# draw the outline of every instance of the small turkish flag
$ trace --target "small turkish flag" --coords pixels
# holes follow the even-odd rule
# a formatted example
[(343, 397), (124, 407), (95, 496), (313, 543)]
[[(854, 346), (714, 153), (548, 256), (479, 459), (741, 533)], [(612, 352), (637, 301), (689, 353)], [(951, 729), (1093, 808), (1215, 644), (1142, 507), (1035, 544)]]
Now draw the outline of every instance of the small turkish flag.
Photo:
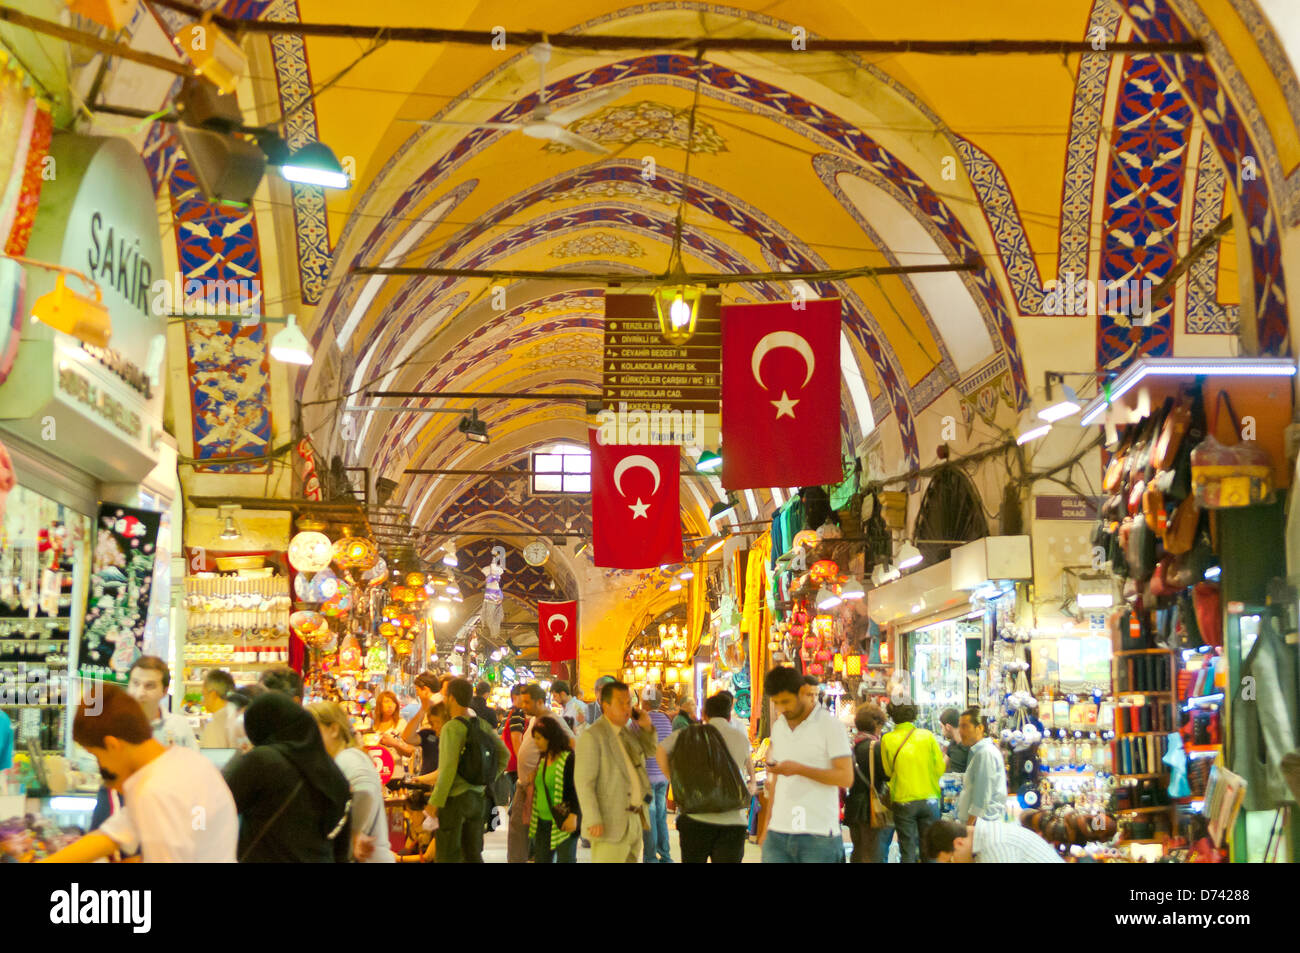
[(676, 445), (602, 445), (596, 431), (590, 430), (593, 537), (593, 559), (596, 566), (621, 569), (643, 569), (682, 561), (682, 536), (680, 506), (680, 447)]
[(723, 362), (721, 421), (723, 453), (721, 484), (728, 489), (743, 489), (838, 484), (843, 479), (840, 433), (840, 299), (808, 300), (800, 311), (790, 302), (723, 306), (721, 319)]
[(538, 617), (539, 659), (552, 662), (572, 660), (577, 658), (577, 601), (555, 602), (538, 601)]

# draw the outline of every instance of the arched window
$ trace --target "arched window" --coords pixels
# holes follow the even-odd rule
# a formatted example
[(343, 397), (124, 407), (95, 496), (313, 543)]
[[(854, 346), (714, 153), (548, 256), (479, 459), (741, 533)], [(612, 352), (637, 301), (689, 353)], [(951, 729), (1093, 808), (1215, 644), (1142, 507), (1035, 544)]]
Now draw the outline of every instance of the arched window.
[[(913, 538), (925, 558), (925, 565), (932, 565), (946, 558), (954, 546), (988, 536), (988, 526), (982, 503), (977, 490), (968, 476), (956, 466), (950, 465), (942, 468), (934, 474), (923, 496), (914, 526)], [(923, 540), (937, 541), (927, 543)]]

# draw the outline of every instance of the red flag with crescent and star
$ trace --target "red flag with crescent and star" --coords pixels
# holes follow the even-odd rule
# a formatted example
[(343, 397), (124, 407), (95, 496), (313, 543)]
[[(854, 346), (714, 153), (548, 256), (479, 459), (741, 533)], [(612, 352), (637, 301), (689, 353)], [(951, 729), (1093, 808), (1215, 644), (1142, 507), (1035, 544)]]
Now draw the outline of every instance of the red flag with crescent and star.
[(578, 643), (577, 601), (553, 602), (538, 601), (538, 616), (539, 660), (556, 662), (576, 659)]
[(837, 484), (843, 479), (840, 431), (840, 341), (841, 303), (839, 299), (806, 300), (801, 310), (791, 302), (723, 306), (721, 315), (723, 367), (721, 416), (722, 458), (721, 483), (726, 490)]
[(595, 430), (590, 430), (593, 541), (593, 561), (598, 568), (641, 569), (681, 562), (683, 558), (680, 504), (680, 447), (676, 445), (602, 445)]

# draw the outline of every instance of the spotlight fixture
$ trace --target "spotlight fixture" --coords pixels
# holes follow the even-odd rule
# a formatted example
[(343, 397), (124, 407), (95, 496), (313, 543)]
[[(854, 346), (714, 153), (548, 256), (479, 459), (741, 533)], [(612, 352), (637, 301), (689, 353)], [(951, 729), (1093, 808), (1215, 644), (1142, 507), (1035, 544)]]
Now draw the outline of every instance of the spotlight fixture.
[(445, 553), (442, 560), (443, 564), (449, 567), (455, 568), (459, 565), (455, 542), (451, 541), (444, 545)]
[(272, 337), (270, 343), (270, 353), (273, 358), (284, 363), (307, 366), (312, 364), (313, 358), (309, 342), (296, 323), (296, 316), (291, 314), (287, 316), (286, 326)]
[[(1046, 377), (1046, 402), (1037, 412), (1037, 417), (1050, 423), (1061, 420), (1079, 413), (1081, 409), (1077, 394), (1074, 389), (1065, 383), (1061, 375), (1049, 372)], [(1053, 399), (1053, 381), (1060, 383), (1060, 394)]]
[[(33, 304), (30, 314), (32, 322), (40, 322), (89, 344), (103, 348), (108, 347), (112, 331), (111, 317), (102, 300), (102, 292), (97, 284), (79, 273), (60, 268), (54, 289), (38, 298)], [(67, 274), (74, 274), (93, 290), (94, 298), (80, 294), (67, 287), (65, 279)], [(40, 267), (49, 267), (34, 262)]]
[(865, 595), (865, 589), (855, 575), (850, 577), (841, 588), (840, 598), (844, 600), (854, 600), (863, 598)]
[(1016, 441), (1017, 445), (1023, 445), (1046, 435), (1051, 429), (1051, 423), (1039, 417), (1031, 407), (1021, 415), (1017, 431)]
[(333, 189), (347, 189), (350, 185), (350, 181), (332, 150), (321, 142), (312, 142), (293, 153), (279, 166), (280, 176), (292, 183), (311, 185)]
[(459, 423), (458, 430), (466, 436), (468, 441), (485, 444), (489, 443), (489, 438), (486, 423), (478, 418), (476, 408), (471, 410), (469, 416), (463, 417)]
[(720, 549), (726, 544), (727, 539), (727, 535), (725, 533), (705, 549), (704, 554), (706, 556), (710, 555)]
[(924, 558), (923, 556), (914, 544), (908, 541), (904, 541), (900, 547), (897, 554), (897, 561), (896, 565), (899, 570), (906, 570), (920, 564)]
[(682, 588), (682, 583), (677, 579), (675, 577), (668, 587), (669, 591), (680, 591)]
[(584, 537), (575, 550), (575, 556), (580, 556), (590, 548), (589, 542)]
[(816, 597), (815, 603), (817, 610), (829, 610), (837, 607), (842, 603), (842, 598), (826, 587), (821, 588)]
[(901, 574), (892, 564), (882, 564), (875, 567), (872, 574), (872, 580), (873, 586), (878, 587), (893, 581), (899, 578)]
[(705, 450), (699, 458), (696, 465), (696, 470), (704, 472), (714, 472), (720, 469), (722, 465), (722, 458), (720, 453)]
[(184, 28), (175, 36), (175, 40), (182, 53), (190, 59), (196, 73), (212, 84), (224, 94), (235, 92), (241, 77), (247, 72), (247, 60), (239, 45), (211, 22), (212, 16), (210, 11), (200, 20)]
[(725, 501), (720, 501), (712, 505), (708, 517), (708, 522), (712, 523), (721, 518), (734, 512), (737, 504), (734, 495), (729, 493)]
[(694, 571), (687, 565), (678, 575), (678, 577), (683, 580), (689, 580), (694, 578)]
[(1112, 381), (1108, 381), (1099, 395), (1091, 401), (1084, 410), (1081, 423), (1086, 426), (1097, 422), (1110, 404), (1116, 401), (1148, 376), (1194, 377), (1199, 376), (1227, 377), (1293, 376), (1298, 372), (1295, 358), (1259, 357), (1232, 357), (1172, 358), (1141, 358), (1131, 364)]
[(218, 508), (218, 518), (223, 520), (223, 528), (219, 538), (226, 541), (239, 539), (242, 535), (236, 523), (233, 514), (240, 508), (237, 506), (224, 506)]
[[(434, 607), (432, 613), (433, 621), (438, 624), (445, 624), (451, 620), (451, 611), (449, 607), (445, 605), (439, 604)], [(464, 649), (458, 646), (457, 651), (464, 651)]]
[(129, 24), (137, 7), (137, 0), (68, 0), (68, 7), (70, 11), (106, 27), (113, 32), (117, 32)]

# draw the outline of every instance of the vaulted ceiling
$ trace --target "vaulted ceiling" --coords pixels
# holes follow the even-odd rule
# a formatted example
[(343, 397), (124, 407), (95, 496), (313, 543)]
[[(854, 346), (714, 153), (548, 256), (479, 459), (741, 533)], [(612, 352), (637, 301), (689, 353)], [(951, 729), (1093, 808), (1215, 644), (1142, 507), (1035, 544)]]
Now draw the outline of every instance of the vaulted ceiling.
[[(490, 501), (479, 478), (407, 474), (406, 468), (498, 468), (561, 441), (583, 444), (590, 421), (580, 401), (473, 401), (493, 436), (489, 445), (465, 443), (453, 415), (345, 412), (369, 390), (591, 392), (600, 385), (603, 290), (589, 282), (360, 276), (352, 268), (399, 265), (567, 271), (600, 268), (641, 276), (665, 270), (678, 207), (685, 208), (683, 254), (691, 271), (787, 270), (978, 261), (975, 271), (820, 283), (811, 291), (844, 299), (842, 418), (846, 452), (873, 443), (891, 473), (930, 463), (953, 418), (967, 425), (962, 440), (1010, 427), (1047, 370), (1094, 371), (1150, 354), (1290, 351), (1283, 233), (1300, 211), (1300, 84), (1269, 16), (1286, 16), (1275, 0), (919, 0), (899, 5), (829, 0), (738, 0), (729, 4), (371, 0), (226, 0), (227, 16), (287, 21), (670, 36), (807, 38), (807, 50), (765, 54), (646, 49), (606, 53), (555, 49), (545, 72), (547, 101), (563, 109), (602, 94), (603, 106), (568, 127), (610, 149), (603, 157), (477, 123), (525, 119), (538, 103), (539, 65), (524, 45), (435, 45), (279, 36), (256, 57), (249, 114), (262, 123), (287, 113), (290, 144), (328, 143), (355, 175), (346, 192), (273, 185), (252, 216), (202, 207), (168, 127), (152, 126), (142, 148), (173, 208), (178, 256), (187, 273), (261, 275), (259, 236), (276, 235), (278, 294), (268, 310), (297, 310), (319, 358), (291, 387), (317, 448), (399, 481), (395, 497), (424, 528), (479, 522), (501, 531), (517, 524), (527, 502)], [(1145, 328), (1120, 315), (1062, 315), (1051, 285), (1061, 276), (1155, 284), (1230, 212), (1234, 227), (1185, 274)], [(1068, 55), (851, 55), (817, 52), (818, 37), (1090, 41), (1096, 52)], [(684, 529), (701, 533), (717, 481), (692, 476), (682, 490)], [(1111, 54), (1115, 41), (1177, 42), (1204, 39), (1205, 55)], [(788, 284), (727, 285), (725, 301), (788, 298)], [(768, 511), (784, 488), (747, 494), (744, 518)], [(136, 44), (156, 48), (149, 24), (136, 24)], [(230, 453), (221, 440), (208, 440), (194, 456)], [(155, 19), (173, 32), (184, 16), (159, 10)], [(446, 398), (412, 403), (469, 408), (470, 402)], [(195, 394), (194, 438), (203, 430)]]

